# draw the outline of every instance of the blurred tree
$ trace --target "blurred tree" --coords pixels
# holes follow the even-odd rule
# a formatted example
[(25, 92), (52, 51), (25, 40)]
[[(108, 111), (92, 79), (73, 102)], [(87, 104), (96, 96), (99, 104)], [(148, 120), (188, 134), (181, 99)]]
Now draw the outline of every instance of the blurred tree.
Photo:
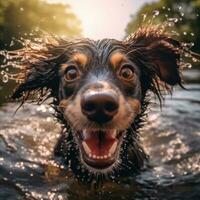
[(166, 22), (167, 20), (172, 23), (175, 23), (175, 25), (172, 29), (174, 34), (178, 36), (178, 38), (186, 42), (192, 42), (196, 45), (192, 49), (200, 53), (200, 0), (159, 0), (159, 1), (151, 3), (146, 4), (140, 9), (136, 15), (131, 15), (131, 20), (128, 24), (126, 30), (127, 35), (133, 32), (140, 26), (143, 24), (150, 23), (156, 24)]
[(17, 39), (21, 37), (26, 37), (24, 38), (30, 37), (29, 33), (36, 29), (40, 29), (52, 33), (59, 35), (64, 35), (69, 36), (80, 35), (81, 33), (80, 22), (74, 14), (70, 10), (70, 6), (62, 4), (50, 4), (43, 0), (0, 0), (0, 49), (10, 49), (12, 45), (11, 42), (13, 38)]
[[(80, 22), (75, 15), (71, 11), (69, 5), (59, 4), (50, 4), (43, 0), (0, 0), (0, 50), (4, 49), (9, 50), (13, 50), (19, 48), (20, 43), (16, 43), (15, 40), (22, 38), (30, 39), (28, 38), (39, 36), (38, 34), (43, 33), (40, 31), (34, 31), (40, 29), (44, 31), (58, 35), (64, 35), (69, 37), (76, 36), (80, 36), (81, 34)], [(12, 94), (12, 91), (16, 84), (16, 81), (6, 80), (3, 75), (3, 71), (6, 70), (10, 72), (14, 72), (15, 68), (9, 68), (5, 69), (2, 64), (4, 57), (0, 55), (0, 104), (4, 102), (9, 100), (9, 95)]]

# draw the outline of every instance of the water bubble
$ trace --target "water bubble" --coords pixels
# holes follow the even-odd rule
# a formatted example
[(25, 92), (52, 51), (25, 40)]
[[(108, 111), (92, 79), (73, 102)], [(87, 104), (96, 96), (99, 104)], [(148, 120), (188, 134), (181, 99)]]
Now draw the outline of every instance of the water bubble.
[(23, 6), (22, 8), (21, 6), (20, 11), (23, 12), (24, 10)]
[(165, 14), (166, 19), (168, 16), (168, 14)]
[(167, 8), (164, 6), (161, 8), (164, 10)]
[(56, 18), (56, 16), (53, 16), (53, 20), (57, 19)]
[(5, 83), (7, 83), (9, 79), (8, 75), (6, 74), (4, 74), (2, 78), (2, 81)]
[(186, 33), (184, 30), (183, 35), (187, 35), (187, 31)]
[(171, 11), (171, 8), (166, 9), (169, 11)]

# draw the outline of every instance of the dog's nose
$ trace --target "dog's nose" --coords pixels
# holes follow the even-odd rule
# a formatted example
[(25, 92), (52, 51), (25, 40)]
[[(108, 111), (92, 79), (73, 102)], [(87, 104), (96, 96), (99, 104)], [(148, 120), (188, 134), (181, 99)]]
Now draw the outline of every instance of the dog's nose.
[(98, 92), (100, 93), (91, 94), (87, 94), (83, 95), (81, 99), (81, 103), (82, 113), (87, 116), (88, 119), (95, 122), (100, 123), (105, 123), (113, 119), (113, 118), (116, 114), (118, 111), (118, 109), (119, 105), (117, 96), (108, 93), (104, 93)]

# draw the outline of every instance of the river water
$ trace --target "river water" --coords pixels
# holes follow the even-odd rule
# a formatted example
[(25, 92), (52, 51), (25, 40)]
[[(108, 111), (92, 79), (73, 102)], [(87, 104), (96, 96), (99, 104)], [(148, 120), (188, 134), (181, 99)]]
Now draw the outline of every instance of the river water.
[(16, 109), (19, 104), (9, 103), (0, 108), (0, 200), (30, 199), (39, 199), (58, 200), (67, 199), (74, 200), (79, 199), (83, 200), (104, 199), (133, 199), (137, 200), (160, 199), (164, 200), (173, 199), (186, 199), (191, 200), (200, 199), (200, 84), (186, 84), (187, 91), (176, 87), (173, 97), (167, 95), (165, 103), (161, 111), (158, 104), (153, 104), (149, 113), (149, 119), (142, 132), (142, 142), (150, 158), (148, 165), (143, 171), (134, 178), (128, 177), (122, 179), (120, 183), (106, 182), (103, 187), (96, 190), (79, 183), (74, 179), (71, 173), (66, 170), (65, 166), (59, 165), (59, 161), (56, 161), (51, 158), (53, 148), (59, 135), (60, 127), (51, 116), (52, 109), (46, 105), (41, 106), (26, 104), (14, 115)]

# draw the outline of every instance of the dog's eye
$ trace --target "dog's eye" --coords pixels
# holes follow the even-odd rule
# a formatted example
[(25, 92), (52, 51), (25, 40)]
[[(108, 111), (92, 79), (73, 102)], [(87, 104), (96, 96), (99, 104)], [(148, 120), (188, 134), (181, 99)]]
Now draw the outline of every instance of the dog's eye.
[(119, 76), (124, 79), (127, 80), (132, 80), (134, 77), (134, 70), (132, 66), (130, 65), (123, 65), (120, 70), (119, 72)]
[(69, 82), (73, 81), (79, 78), (80, 74), (78, 69), (77, 68), (77, 67), (72, 65), (72, 66), (67, 67), (66, 71), (65, 72), (65, 80)]

